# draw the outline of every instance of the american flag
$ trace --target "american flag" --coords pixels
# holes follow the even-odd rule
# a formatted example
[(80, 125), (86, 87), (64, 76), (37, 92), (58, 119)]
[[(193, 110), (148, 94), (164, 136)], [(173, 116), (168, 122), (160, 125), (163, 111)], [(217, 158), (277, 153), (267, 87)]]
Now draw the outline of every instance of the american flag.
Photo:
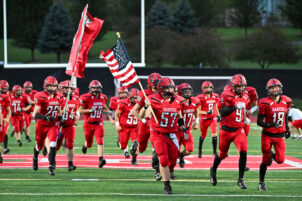
[(130, 87), (130, 86), (139, 82), (139, 79), (133, 66), (132, 62), (131, 62), (125, 47), (121, 39), (119, 38), (116, 45), (105, 53), (102, 50), (99, 57), (104, 60), (107, 64), (114, 78), (121, 82), (122, 85), (126, 87)]

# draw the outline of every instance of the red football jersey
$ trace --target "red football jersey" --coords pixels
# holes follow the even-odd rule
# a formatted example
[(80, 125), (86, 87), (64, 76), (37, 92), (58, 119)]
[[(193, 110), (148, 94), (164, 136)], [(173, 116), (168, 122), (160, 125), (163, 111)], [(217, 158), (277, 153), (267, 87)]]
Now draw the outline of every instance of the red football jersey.
[[(221, 106), (235, 107), (238, 103), (244, 103), (245, 105), (245, 107), (249, 104), (250, 100), (247, 94), (245, 93), (240, 97), (237, 95), (232, 91), (224, 91), (222, 94), (220, 104), (221, 102)], [(226, 116), (222, 117), (222, 126), (232, 127), (239, 128), (244, 126), (243, 122), (244, 120), (244, 115), (245, 109), (237, 109), (230, 114)]]
[[(75, 124), (75, 118), (76, 112), (79, 106), (79, 101), (73, 95), (70, 101), (69, 99), (67, 106), (68, 110), (69, 111), (64, 114), (63, 113), (63, 118), (65, 121), (64, 127), (65, 126), (70, 126)], [(66, 97), (62, 97), (60, 101), (60, 106), (62, 111), (63, 111), (66, 103), (67, 98)]]
[(200, 104), (200, 103), (199, 99), (195, 97), (191, 97), (189, 103), (183, 102), (182, 106), (182, 110), (181, 110), (185, 124), (186, 128), (191, 128), (193, 121), (193, 117), (196, 111)]
[(40, 106), (41, 108), (39, 113), (42, 115), (55, 117), (54, 118), (56, 119), (52, 122), (49, 122), (45, 120), (39, 119), (38, 118), (37, 123), (43, 124), (46, 125), (50, 125), (54, 124), (57, 120), (58, 113), (60, 108), (60, 98), (56, 95), (52, 98), (44, 91), (42, 91), (35, 94), (34, 99), (35, 105)]
[(32, 103), (33, 103), (31, 108), (27, 111), (25, 112), (28, 114), (32, 113), (34, 108), (34, 95), (38, 92), (36, 90), (32, 90), (30, 93), (26, 93), (24, 91), (24, 94), (26, 94), (29, 98)]
[(119, 100), (120, 100), (118, 96), (113, 96), (115, 97), (111, 97), (110, 100), (109, 107), (110, 109), (115, 111), (117, 109)]
[(99, 98), (97, 98), (90, 93), (87, 93), (80, 96), (80, 106), (81, 106), (85, 109), (94, 109), (94, 111), (89, 113), (85, 113), (84, 116), (84, 121), (93, 122), (97, 121), (102, 122), (102, 112), (103, 108), (106, 104), (107, 100), (107, 96), (103, 94), (100, 94)]
[(136, 117), (134, 117), (132, 113), (130, 111), (133, 109), (134, 105), (132, 105), (129, 98), (125, 99), (121, 99), (118, 104), (117, 110), (120, 110), (121, 112), (119, 120), (121, 127), (137, 127), (137, 125), (138, 121)]
[(179, 96), (175, 96), (175, 99), (171, 104), (170, 101), (166, 101), (160, 94), (153, 94), (155, 95), (148, 96), (156, 117), (158, 121), (158, 123), (157, 124), (152, 114), (150, 124), (151, 130), (156, 131), (162, 133), (171, 133), (176, 132), (178, 131), (178, 127), (177, 123), (178, 119), (178, 113), (182, 108), (183, 103), (185, 102), (184, 98), (183, 98)]
[(248, 86), (246, 88), (247, 95), (248, 95), (250, 99), (250, 103), (247, 105), (246, 109), (249, 110), (251, 109), (251, 103), (258, 100), (258, 95), (256, 89), (252, 87)]
[[(138, 94), (138, 95), (136, 103), (138, 103), (142, 108), (145, 104), (145, 97), (142, 91), (141, 90)], [(144, 93), (145, 91), (147, 97), (154, 94), (152, 90), (148, 89), (144, 90)]]
[(212, 109), (213, 110), (213, 114), (203, 114), (202, 113), (201, 118), (206, 119), (215, 118), (217, 115), (216, 109), (215, 109), (217, 104), (219, 103), (220, 99), (219, 100), (219, 95), (215, 93), (211, 93), (213, 94), (209, 97), (205, 94), (201, 94), (196, 97), (197, 98), (200, 100), (201, 110), (206, 112)]
[(264, 121), (267, 123), (275, 123), (279, 125), (278, 129), (277, 127), (264, 128), (263, 126), (263, 130), (272, 133), (284, 133), (286, 130), (285, 120), (287, 112), (291, 106), (292, 102), (292, 100), (288, 97), (284, 95), (281, 95), (281, 100), (277, 103), (270, 97), (260, 99), (258, 103), (259, 107), (259, 109), (258, 114), (266, 116)]
[(5, 118), (6, 118), (7, 113), (7, 109), (5, 108), (10, 107), (11, 107), (11, 102), (9, 96), (5, 94), (0, 94), (0, 111), (4, 119)]
[(21, 95), (17, 98), (13, 95), (11, 95), (11, 108), (12, 112), (16, 115), (22, 115), (23, 113), (22, 108), (26, 107), (26, 104), (29, 103), (29, 97), (27, 95), (23, 94)]

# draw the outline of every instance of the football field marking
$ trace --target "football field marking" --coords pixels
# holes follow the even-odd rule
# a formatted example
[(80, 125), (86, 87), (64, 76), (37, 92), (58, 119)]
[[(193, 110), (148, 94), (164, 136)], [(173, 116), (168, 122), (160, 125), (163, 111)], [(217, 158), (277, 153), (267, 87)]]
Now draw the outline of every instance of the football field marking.
[(161, 194), (145, 194), (125, 193), (0, 193), (0, 195), (5, 196), (139, 196), (160, 197), (172, 197), (170, 196), (177, 197), (257, 197), (262, 198), (260, 197), (290, 198), (302, 198), (302, 195), (248, 195), (236, 194), (232, 195), (222, 194), (173, 194), (169, 195)]

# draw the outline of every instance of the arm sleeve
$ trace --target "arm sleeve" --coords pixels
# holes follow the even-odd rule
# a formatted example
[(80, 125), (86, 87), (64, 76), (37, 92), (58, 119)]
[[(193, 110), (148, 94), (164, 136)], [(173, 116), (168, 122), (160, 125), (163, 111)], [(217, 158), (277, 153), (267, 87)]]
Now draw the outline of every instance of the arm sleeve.
[(236, 108), (235, 107), (231, 107), (224, 105), (223, 105), (220, 110), (220, 114), (222, 117), (230, 115), (232, 112), (236, 110)]
[(272, 123), (268, 123), (264, 122), (264, 120), (265, 116), (261, 114), (258, 114), (257, 121), (257, 125), (263, 127), (268, 128), (273, 126)]
[(285, 119), (285, 124), (286, 130), (288, 133), (289, 129), (288, 122), (288, 118), (289, 110), (286, 114)]

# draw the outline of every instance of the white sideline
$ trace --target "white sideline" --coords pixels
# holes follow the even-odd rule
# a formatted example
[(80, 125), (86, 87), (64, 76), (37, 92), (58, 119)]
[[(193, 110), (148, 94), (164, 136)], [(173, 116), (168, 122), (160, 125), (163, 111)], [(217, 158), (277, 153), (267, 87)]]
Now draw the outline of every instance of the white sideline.
[(177, 197), (268, 197), (289, 198), (302, 198), (302, 195), (240, 195), (242, 194), (234, 195), (227, 195), (223, 194), (219, 195), (215, 194), (173, 194), (169, 195), (159, 194), (142, 194), (128, 193), (130, 194), (124, 193), (0, 193), (0, 195), (15, 196), (140, 196), (159, 197), (168, 196), (168, 197), (172, 196)]

